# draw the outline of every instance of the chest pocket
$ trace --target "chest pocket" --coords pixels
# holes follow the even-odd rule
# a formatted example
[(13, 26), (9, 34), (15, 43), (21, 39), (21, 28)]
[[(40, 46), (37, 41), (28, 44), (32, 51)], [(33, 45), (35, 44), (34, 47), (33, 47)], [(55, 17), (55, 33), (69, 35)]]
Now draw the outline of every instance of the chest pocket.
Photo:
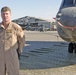
[(7, 29), (5, 33), (5, 40), (10, 40), (12, 37), (13, 32), (12, 29)]

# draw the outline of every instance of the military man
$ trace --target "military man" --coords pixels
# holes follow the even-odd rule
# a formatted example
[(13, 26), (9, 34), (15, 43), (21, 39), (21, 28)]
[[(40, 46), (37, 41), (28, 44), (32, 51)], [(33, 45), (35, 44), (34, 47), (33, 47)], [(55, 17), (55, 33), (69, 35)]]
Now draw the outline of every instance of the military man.
[(11, 21), (11, 11), (9, 7), (5, 6), (6, 7), (2, 7), (1, 12), (2, 22), (0, 24), (0, 75), (6, 75), (6, 71), (8, 75), (19, 75), (19, 63), (17, 51), (19, 54), (21, 53), (23, 48), (25, 44), (25, 36), (23, 31), (21, 27), (17, 24)]

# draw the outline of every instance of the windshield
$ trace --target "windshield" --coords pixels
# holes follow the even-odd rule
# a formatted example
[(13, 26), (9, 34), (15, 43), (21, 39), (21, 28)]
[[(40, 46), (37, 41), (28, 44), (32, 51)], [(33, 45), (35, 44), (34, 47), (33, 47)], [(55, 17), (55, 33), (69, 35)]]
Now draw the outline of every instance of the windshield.
[(72, 6), (76, 5), (76, 0), (65, 0), (62, 2), (62, 6)]

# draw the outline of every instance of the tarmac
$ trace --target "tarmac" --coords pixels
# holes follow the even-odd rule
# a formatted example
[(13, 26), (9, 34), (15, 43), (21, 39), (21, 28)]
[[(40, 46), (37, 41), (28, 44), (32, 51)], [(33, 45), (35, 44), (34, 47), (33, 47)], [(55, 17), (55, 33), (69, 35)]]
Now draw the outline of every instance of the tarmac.
[(57, 32), (58, 31), (48, 31), (44, 32), (34, 31), (23, 31), (25, 32), (26, 42), (26, 43), (20, 58), (20, 75), (76, 75), (76, 54), (74, 53), (70, 54), (69, 52), (68, 54), (68, 42), (65, 41), (60, 38)]

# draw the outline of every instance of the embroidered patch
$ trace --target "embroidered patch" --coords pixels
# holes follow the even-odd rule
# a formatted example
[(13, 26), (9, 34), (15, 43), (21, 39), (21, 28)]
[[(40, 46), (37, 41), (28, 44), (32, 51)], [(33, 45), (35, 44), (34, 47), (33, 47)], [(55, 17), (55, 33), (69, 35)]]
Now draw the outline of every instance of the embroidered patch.
[(19, 29), (19, 32), (22, 32), (22, 29)]
[(12, 29), (7, 29), (6, 32), (8, 33), (12, 33)]

